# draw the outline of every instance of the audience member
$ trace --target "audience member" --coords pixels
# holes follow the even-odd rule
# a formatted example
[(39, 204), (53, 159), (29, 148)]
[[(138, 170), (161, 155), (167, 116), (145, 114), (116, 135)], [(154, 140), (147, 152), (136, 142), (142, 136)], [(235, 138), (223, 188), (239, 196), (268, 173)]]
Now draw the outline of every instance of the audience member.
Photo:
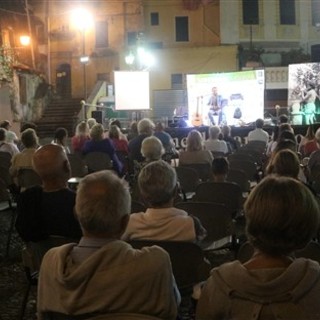
[(128, 141), (129, 141), (138, 136), (138, 134), (137, 121), (132, 121), (130, 125), (129, 131), (127, 137)]
[(120, 176), (122, 173), (123, 166), (122, 164), (119, 160), (115, 152), (115, 149), (110, 139), (106, 138), (104, 138), (104, 129), (102, 125), (98, 123), (99, 124), (96, 124), (92, 127), (90, 132), (91, 140), (86, 141), (83, 148), (83, 155), (87, 154), (91, 152), (102, 152), (108, 154), (110, 158), (112, 161), (113, 168)]
[(288, 116), (284, 114), (280, 114), (282, 115), (279, 115), (279, 124), (288, 123)]
[(141, 153), (142, 155), (145, 159), (144, 164), (161, 159), (161, 158), (165, 152), (163, 145), (160, 140), (156, 137), (155, 136), (151, 136), (146, 138), (142, 141), (141, 148)]
[(54, 312), (77, 316), (82, 319), (114, 313), (134, 313), (152, 316), (162, 319), (175, 320), (177, 315), (177, 303), (174, 295), (175, 287), (171, 267), (170, 259), (167, 253), (158, 246), (147, 247), (137, 250), (119, 239), (125, 230), (128, 222), (130, 210), (130, 196), (127, 188), (122, 181), (110, 171), (101, 171), (86, 176), (80, 183), (77, 193), (76, 204), (76, 213), (83, 231), (83, 236), (78, 244), (69, 244), (52, 249), (46, 254), (43, 260), (40, 272), (38, 288), (38, 302), (37, 306), (39, 320), (43, 319), (46, 312)]
[(6, 142), (6, 131), (4, 128), (0, 128), (0, 152), (6, 152), (10, 154), (12, 156), (20, 152), (18, 148), (14, 143), (10, 143)]
[(206, 231), (201, 225), (199, 221), (184, 211), (173, 207), (174, 200), (177, 192), (177, 176), (175, 170), (163, 160), (159, 160), (150, 163), (143, 167), (138, 178), (138, 184), (141, 195), (148, 207), (147, 212), (132, 213), (130, 217), (128, 226), (123, 236), (123, 239), (138, 239), (157, 240), (180, 241), (194, 241), (203, 239), (206, 235)]
[(317, 139), (316, 141), (315, 134), (313, 129), (313, 125), (309, 125), (305, 136), (302, 138), (298, 148), (298, 150), (302, 155), (302, 157), (309, 157), (311, 154), (313, 152), (317, 150), (318, 150)]
[[(35, 123), (31, 122), (23, 122), (21, 125), (20, 130), (20, 134), (27, 129), (33, 129), (36, 133), (37, 127), (37, 125)], [(17, 146), (20, 151), (22, 151), (24, 148), (25, 147), (21, 141), (20, 139), (17, 143)]]
[(213, 159), (212, 164), (212, 178), (213, 182), (225, 182), (229, 171), (229, 164), (228, 160), (223, 157), (221, 157)]
[(87, 122), (89, 129), (90, 131), (92, 127), (96, 124), (97, 124), (97, 122), (95, 118), (89, 118), (88, 120), (87, 118)]
[(116, 151), (120, 151), (124, 153), (128, 154), (129, 150), (128, 149), (128, 143), (127, 139), (121, 139), (121, 134), (122, 134), (119, 127), (116, 125), (111, 125), (109, 129), (109, 131), (108, 135), (111, 140), (112, 141)]
[(186, 164), (203, 163), (208, 163), (211, 165), (213, 158), (212, 154), (209, 150), (204, 150), (203, 145), (203, 139), (199, 131), (195, 130), (191, 130), (188, 135), (187, 138), (186, 145), (187, 143), (186, 149), (185, 151), (181, 151), (179, 154), (179, 163), (182, 165)]
[(312, 153), (311, 152), (310, 158), (308, 162), (308, 166), (309, 172), (311, 172), (314, 166), (315, 167), (316, 165), (320, 165), (320, 128), (318, 128), (315, 134), (315, 138), (317, 142), (318, 150), (317, 150)]
[(264, 124), (264, 120), (262, 119), (257, 119), (255, 123), (256, 127), (257, 128), (253, 130), (248, 133), (248, 142), (253, 141), (262, 141), (266, 143), (267, 144), (269, 140), (269, 136), (268, 132), (264, 131), (263, 128)]
[(88, 124), (84, 121), (81, 121), (76, 127), (75, 135), (72, 137), (71, 141), (72, 149), (74, 153), (82, 153), (82, 150), (85, 143), (87, 141), (90, 139), (89, 132), (89, 128)]
[(121, 123), (119, 119), (112, 119), (112, 121), (110, 121), (109, 128), (112, 126), (117, 126), (119, 129), (119, 139), (122, 140), (126, 140), (124, 141), (128, 142), (127, 136), (126, 135), (122, 133), (121, 129), (122, 127), (121, 128)]
[(10, 129), (12, 126), (10, 121), (6, 120), (5, 120), (0, 123), (0, 128), (4, 128), (6, 131), (6, 137), (5, 141), (8, 143), (17, 143), (19, 139), (18, 138), (15, 132), (11, 131)]
[(165, 132), (165, 127), (163, 123), (161, 122), (157, 122), (155, 126), (155, 129), (154, 136), (158, 138), (161, 142), (164, 148), (166, 153), (174, 154), (176, 153), (175, 146), (175, 145), (172, 138), (169, 133)]
[(81, 232), (79, 224), (74, 215), (73, 209), (75, 202), (75, 192), (71, 190), (67, 187), (67, 182), (70, 177), (70, 167), (67, 156), (61, 146), (49, 144), (39, 148), (34, 154), (33, 159), (33, 167), (40, 177), (42, 181), (42, 186), (36, 186), (28, 189), (21, 194), (18, 200), (17, 207), (17, 213), (16, 228), (21, 238), (26, 242), (36, 242), (47, 239), (51, 235), (77, 239), (81, 237)]
[(67, 154), (71, 153), (70, 152), (70, 150), (68, 146), (67, 145), (68, 132), (67, 131), (65, 128), (60, 127), (55, 130), (54, 138), (52, 142), (52, 144), (54, 144), (58, 145), (62, 147), (66, 153)]
[(292, 131), (293, 134), (294, 132), (294, 131), (292, 127), (289, 123), (281, 123), (279, 126), (279, 134), (280, 136), (281, 132), (287, 130)]
[(284, 149), (276, 153), (272, 160), (269, 164), (267, 168), (267, 174), (276, 174), (280, 176), (292, 177), (293, 178), (298, 179), (300, 168), (300, 161), (298, 156), (297, 153), (289, 149)]
[(221, 132), (220, 127), (219, 127), (215, 125), (210, 127), (209, 128), (209, 137), (204, 143), (205, 148), (210, 151), (219, 152), (226, 154), (228, 153), (228, 148), (226, 143), (224, 140), (220, 140), (219, 138), (221, 134)]
[(138, 136), (130, 140), (128, 145), (129, 149), (130, 158), (139, 162), (145, 161), (144, 160), (144, 158), (141, 153), (141, 145), (143, 140), (147, 137), (151, 136), (153, 133), (155, 126), (153, 122), (149, 119), (148, 118), (144, 118), (138, 122)]
[(11, 162), (10, 173), (12, 177), (17, 177), (19, 169), (28, 168), (32, 169), (32, 162), (33, 156), (36, 151), (39, 142), (35, 130), (30, 128), (22, 132), (21, 137), (21, 141), (25, 148), (19, 153), (16, 154), (12, 157)]
[(294, 259), (291, 253), (306, 246), (315, 235), (319, 227), (319, 207), (312, 193), (300, 182), (292, 178), (271, 176), (266, 178), (257, 185), (250, 194), (245, 204), (246, 230), (249, 241), (254, 248), (254, 253), (250, 260), (243, 264), (237, 260), (222, 265), (212, 270), (211, 275), (203, 289), (197, 306), (196, 319), (229, 319), (232, 314), (238, 319), (320, 319), (320, 306), (318, 302), (320, 291), (320, 267), (318, 262), (303, 258)]
[(238, 142), (231, 136), (231, 127), (227, 125), (224, 125), (221, 129), (221, 131), (223, 135), (223, 139), (227, 144), (228, 148), (228, 152), (231, 153), (232, 153), (237, 150), (240, 146)]
[(279, 141), (286, 140), (291, 140), (295, 142), (296, 144), (297, 142), (295, 136), (293, 132), (289, 130), (283, 130), (279, 132), (278, 142)]
[(273, 129), (272, 137), (270, 141), (268, 142), (267, 146), (266, 155), (269, 156), (272, 154), (276, 147), (278, 142), (279, 134), (279, 127), (277, 126), (276, 125)]

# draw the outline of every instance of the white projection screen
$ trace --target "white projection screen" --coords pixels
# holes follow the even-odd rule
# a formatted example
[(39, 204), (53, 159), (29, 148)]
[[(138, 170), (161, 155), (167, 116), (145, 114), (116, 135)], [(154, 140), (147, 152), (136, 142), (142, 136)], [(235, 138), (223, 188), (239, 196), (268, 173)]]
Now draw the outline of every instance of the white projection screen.
[(115, 110), (149, 110), (150, 108), (149, 78), (149, 72), (143, 71), (117, 71), (114, 73), (115, 85)]

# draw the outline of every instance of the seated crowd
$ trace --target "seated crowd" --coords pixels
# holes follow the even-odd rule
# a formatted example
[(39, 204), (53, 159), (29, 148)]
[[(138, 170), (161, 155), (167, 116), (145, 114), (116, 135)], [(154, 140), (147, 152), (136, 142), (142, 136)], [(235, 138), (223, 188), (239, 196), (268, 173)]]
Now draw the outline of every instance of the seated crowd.
[[(257, 119), (256, 128), (248, 134), (248, 143), (242, 146), (230, 135), (230, 127), (210, 126), (207, 141), (196, 128), (188, 133), (185, 150), (176, 150), (172, 139), (161, 124), (145, 118), (131, 126), (135, 129), (127, 135), (122, 134), (120, 121), (113, 121), (108, 130), (91, 119), (79, 123), (69, 149), (67, 130), (58, 128), (51, 144), (40, 146), (35, 127), (22, 130), (20, 145), (4, 127), (0, 128), (0, 151), (10, 153), (11, 161), (10, 173), (14, 184), (20, 168), (30, 168), (38, 174), (43, 184), (28, 188), (17, 196), (17, 209), (16, 230), (29, 249), (35, 251), (39, 270), (37, 313), (38, 319), (48, 319), (48, 315), (70, 315), (85, 319), (94, 319), (107, 314), (129, 314), (155, 317), (155, 319), (179, 319), (181, 297), (173, 274), (169, 253), (157, 246), (135, 249), (128, 243), (133, 240), (178, 241), (200, 244), (207, 234), (202, 222), (191, 214), (174, 206), (182, 199), (178, 173), (174, 167), (205, 163), (211, 169), (207, 181), (221, 183), (232, 181), (230, 170), (240, 170), (251, 187), (238, 214), (246, 221), (244, 238), (253, 248), (253, 254), (249, 260), (243, 263), (237, 260), (213, 268), (207, 280), (200, 287), (199, 299), (195, 303), (195, 319), (320, 319), (320, 308), (316, 302), (320, 291), (319, 277), (320, 267), (317, 262), (303, 258), (295, 258), (294, 252), (303, 248), (312, 240), (317, 240), (320, 220), (316, 168), (320, 171), (320, 128), (313, 134), (313, 127), (309, 128), (305, 138), (298, 142), (289, 123), (276, 126), (271, 138), (263, 128), (263, 119)], [(68, 155), (71, 151), (83, 157), (89, 153), (100, 152), (108, 154), (112, 163), (112, 169), (87, 174), (81, 180), (75, 192), (68, 187), (71, 171)], [(131, 212), (132, 201), (140, 201), (147, 209), (140, 212)], [(248, 175), (244, 162), (254, 163), (255, 175)], [(56, 246), (51, 238), (63, 239), (63, 245)], [(198, 185), (206, 181), (199, 175)], [(178, 161), (171, 161), (169, 154)], [(237, 167), (237, 160), (244, 168)]]

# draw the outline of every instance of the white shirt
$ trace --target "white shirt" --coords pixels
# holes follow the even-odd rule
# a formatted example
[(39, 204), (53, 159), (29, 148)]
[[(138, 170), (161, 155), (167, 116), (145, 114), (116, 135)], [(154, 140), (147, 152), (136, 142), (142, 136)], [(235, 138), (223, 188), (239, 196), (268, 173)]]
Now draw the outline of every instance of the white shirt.
[(206, 150), (218, 152), (228, 153), (228, 149), (227, 145), (225, 141), (223, 141), (216, 139), (207, 139), (204, 143)]
[(255, 130), (249, 132), (248, 137), (248, 141), (264, 141), (266, 144), (269, 140), (269, 134), (267, 132), (260, 128), (256, 128)]

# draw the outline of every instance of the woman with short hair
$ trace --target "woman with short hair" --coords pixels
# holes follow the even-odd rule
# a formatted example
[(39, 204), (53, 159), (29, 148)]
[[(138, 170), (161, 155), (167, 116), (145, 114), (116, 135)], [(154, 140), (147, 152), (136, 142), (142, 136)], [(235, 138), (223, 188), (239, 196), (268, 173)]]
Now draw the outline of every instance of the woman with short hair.
[(199, 163), (208, 163), (211, 165), (213, 158), (212, 153), (209, 151), (204, 149), (203, 144), (203, 139), (199, 131), (195, 130), (191, 130), (188, 135), (187, 137), (186, 144), (186, 149), (185, 151), (181, 151), (179, 155), (179, 163), (182, 165), (192, 164)]
[(242, 264), (237, 260), (220, 266), (211, 271), (211, 275), (204, 288), (197, 306), (196, 319), (203, 320), (220, 319), (320, 319), (320, 306), (318, 302), (320, 293), (320, 267), (318, 262), (303, 258), (294, 258), (292, 254), (295, 250), (303, 249), (317, 233), (319, 226), (319, 206), (314, 196), (309, 189), (296, 179), (285, 177), (270, 176), (261, 181), (250, 194), (244, 206), (246, 221), (246, 229), (248, 240), (254, 248), (254, 252), (250, 260)]

